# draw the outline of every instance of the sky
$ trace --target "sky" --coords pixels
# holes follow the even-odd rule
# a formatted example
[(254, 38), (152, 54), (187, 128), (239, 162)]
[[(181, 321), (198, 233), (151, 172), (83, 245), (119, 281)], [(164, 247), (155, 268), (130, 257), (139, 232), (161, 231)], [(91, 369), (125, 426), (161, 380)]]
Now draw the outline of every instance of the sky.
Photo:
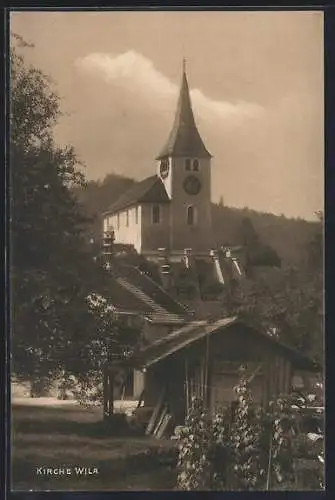
[(181, 79), (182, 59), (186, 57), (186, 67), (195, 118), (204, 143), (212, 155), (212, 199), (217, 202), (222, 195), (225, 205), (241, 207), (313, 220), (316, 211), (324, 208), (324, 139), (323, 14), (319, 12), (156, 12), (33, 12), (11, 13), (11, 30), (36, 46), (26, 50), (26, 59), (51, 77), (61, 98), (63, 115), (54, 132), (59, 144), (72, 144), (85, 165), (87, 179), (103, 179), (108, 173), (119, 173), (139, 180), (156, 172), (155, 158), (166, 141), (172, 126)]

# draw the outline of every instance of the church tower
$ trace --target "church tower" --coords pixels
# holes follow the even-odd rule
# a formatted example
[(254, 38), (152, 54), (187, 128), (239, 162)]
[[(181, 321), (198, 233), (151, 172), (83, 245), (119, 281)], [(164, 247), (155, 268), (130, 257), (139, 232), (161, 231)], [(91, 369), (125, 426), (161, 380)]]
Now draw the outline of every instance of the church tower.
[(170, 200), (169, 248), (171, 252), (183, 250), (190, 247), (194, 253), (207, 253), (212, 244), (211, 221), (211, 155), (206, 148), (197, 128), (193, 114), (185, 65), (183, 60), (182, 80), (174, 123), (167, 142), (160, 154), (156, 159), (158, 163), (158, 175), (162, 180)]

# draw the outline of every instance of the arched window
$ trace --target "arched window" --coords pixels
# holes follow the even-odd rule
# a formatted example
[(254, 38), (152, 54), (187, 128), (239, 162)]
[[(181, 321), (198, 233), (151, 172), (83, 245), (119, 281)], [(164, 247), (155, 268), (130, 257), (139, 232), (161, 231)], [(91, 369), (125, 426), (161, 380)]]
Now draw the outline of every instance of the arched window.
[(199, 171), (199, 161), (198, 159), (194, 159), (193, 162), (193, 170), (195, 171)]
[(185, 161), (185, 169), (188, 171), (192, 170), (191, 169), (191, 161), (188, 157)]
[(191, 205), (187, 207), (187, 225), (195, 225), (196, 223), (196, 210), (194, 206), (192, 205)]
[(126, 225), (128, 228), (129, 224), (129, 212), (127, 209), (126, 214)]
[(153, 224), (157, 224), (160, 223), (160, 205), (156, 204), (154, 204), (152, 208), (152, 220)]

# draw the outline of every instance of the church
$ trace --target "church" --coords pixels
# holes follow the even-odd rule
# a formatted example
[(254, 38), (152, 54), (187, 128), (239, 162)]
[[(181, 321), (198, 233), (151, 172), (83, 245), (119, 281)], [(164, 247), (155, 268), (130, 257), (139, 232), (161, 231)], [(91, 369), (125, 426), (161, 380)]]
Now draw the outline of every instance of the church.
[[(130, 358), (124, 361), (106, 364), (104, 377), (104, 415), (113, 413), (113, 396), (124, 392), (139, 401), (137, 411), (147, 415), (146, 434), (158, 437), (169, 437), (175, 425), (183, 424), (189, 405), (190, 394), (202, 397), (213, 412), (233, 401), (241, 363), (249, 369), (255, 397), (263, 406), (275, 395), (289, 390), (293, 372), (297, 370), (312, 371), (316, 369), (313, 364), (260, 329), (252, 328), (227, 311), (237, 283), (245, 278), (247, 266), (251, 261), (243, 247), (227, 245), (222, 246), (214, 243), (211, 215), (211, 154), (205, 145), (195, 122), (184, 63), (181, 84), (175, 117), (168, 140), (156, 159), (156, 173), (136, 184), (126, 192), (103, 214), (105, 255), (110, 268), (112, 284), (109, 296), (115, 314), (129, 325), (142, 320), (141, 333), (143, 347)], [(267, 265), (263, 258), (252, 265)], [(152, 275), (151, 266), (157, 270), (157, 275)]]
[(157, 260), (163, 251), (170, 261), (179, 261), (185, 253), (190, 252), (195, 256), (209, 259), (212, 246), (211, 211), (211, 162), (212, 156), (206, 147), (197, 128), (193, 112), (185, 66), (185, 61), (183, 65), (181, 86), (173, 125), (168, 140), (156, 159), (156, 173), (140, 182), (123, 194), (119, 198), (103, 215), (104, 232), (112, 231), (114, 235), (114, 243), (132, 247), (140, 254), (151, 260)]

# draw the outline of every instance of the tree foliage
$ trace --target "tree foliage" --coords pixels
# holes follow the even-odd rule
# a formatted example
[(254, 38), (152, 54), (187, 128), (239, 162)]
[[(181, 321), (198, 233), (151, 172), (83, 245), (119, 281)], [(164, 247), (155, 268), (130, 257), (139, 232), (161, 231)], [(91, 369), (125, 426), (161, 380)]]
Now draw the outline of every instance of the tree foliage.
[(101, 235), (102, 219), (101, 214), (113, 204), (121, 194), (134, 185), (135, 181), (131, 178), (116, 174), (110, 173), (102, 181), (96, 180), (98, 181), (91, 180), (87, 182), (84, 188), (78, 185), (73, 188), (73, 192), (76, 198), (81, 204), (90, 220), (87, 229), (90, 236), (97, 240), (99, 239)]
[(257, 326), (261, 326), (265, 331), (276, 335), (284, 342), (312, 357), (322, 364), (324, 350), (323, 341), (324, 337), (323, 328), (323, 276), (322, 219), (315, 227), (315, 232), (301, 253), (300, 266), (283, 266), (282, 268), (253, 265), (249, 270), (248, 276), (239, 282), (233, 289), (233, 294), (225, 304), (227, 314), (236, 314), (247, 322)]
[(24, 377), (51, 377), (62, 369), (86, 372), (99, 355), (92, 352), (95, 341), (101, 340), (105, 334), (112, 335), (118, 330), (113, 324), (101, 328), (101, 317), (88, 306), (87, 297), (93, 292), (100, 292), (108, 287), (108, 275), (94, 260), (87, 236), (87, 219), (73, 193), (74, 188), (85, 188), (85, 179), (74, 150), (71, 146), (62, 148), (54, 142), (53, 129), (61, 113), (59, 99), (48, 77), (39, 70), (27, 63), (22, 51), (31, 50), (19, 37), (13, 36), (10, 61), (10, 132), (11, 246), (12, 340), (13, 371)]

